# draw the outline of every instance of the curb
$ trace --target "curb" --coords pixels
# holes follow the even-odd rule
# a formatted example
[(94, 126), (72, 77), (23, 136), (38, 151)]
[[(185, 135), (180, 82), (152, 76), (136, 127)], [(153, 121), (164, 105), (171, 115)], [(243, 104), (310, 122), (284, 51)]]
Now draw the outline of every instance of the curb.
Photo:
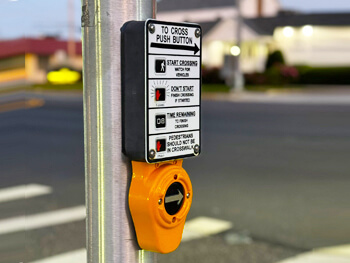
[(294, 92), (287, 91), (283, 91), (283, 92), (271, 90), (266, 92), (252, 92), (230, 93), (202, 93), (202, 99), (205, 100), (222, 101), (240, 103), (271, 103), (294, 104), (305, 104), (328, 105), (350, 105), (350, 92), (339, 93), (335, 92), (300, 92), (292, 91)]

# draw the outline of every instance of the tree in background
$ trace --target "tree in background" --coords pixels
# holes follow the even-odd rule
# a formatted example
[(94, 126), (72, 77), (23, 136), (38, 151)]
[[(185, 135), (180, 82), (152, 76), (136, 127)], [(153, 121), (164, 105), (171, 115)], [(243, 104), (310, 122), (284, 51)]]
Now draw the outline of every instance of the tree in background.
[(285, 61), (283, 53), (279, 50), (277, 50), (269, 54), (267, 59), (265, 69), (267, 70), (272, 67), (275, 66), (280, 66), (285, 65)]

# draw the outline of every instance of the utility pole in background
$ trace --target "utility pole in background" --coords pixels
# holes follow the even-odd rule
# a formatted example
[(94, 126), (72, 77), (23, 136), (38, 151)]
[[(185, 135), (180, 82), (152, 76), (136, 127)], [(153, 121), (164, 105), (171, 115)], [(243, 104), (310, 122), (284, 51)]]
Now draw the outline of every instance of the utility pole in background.
[(140, 250), (138, 246), (128, 206), (128, 194), (131, 177), (131, 168), (130, 161), (122, 154), (121, 85), (120, 44), (120, 29), (125, 22), (131, 20), (145, 20), (156, 16), (156, 4), (155, 0), (82, 0), (82, 15), (84, 74), (84, 113), (85, 147), (86, 198), (87, 214), (87, 247), (89, 263), (156, 263), (156, 254)]
[[(234, 60), (233, 66), (234, 68), (233, 77), (233, 91), (236, 92), (242, 92), (244, 89), (244, 77), (241, 70), (240, 63), (241, 51), (236, 57), (235, 55)], [(237, 23), (236, 34), (236, 46), (241, 50), (242, 32), (243, 21), (241, 9), (241, 1), (243, 0), (235, 0), (237, 11), (237, 15), (236, 19)]]
[(68, 44), (68, 56), (69, 58), (73, 58), (74, 57), (76, 53), (75, 34), (75, 23), (74, 19), (75, 15), (74, 9), (75, 11), (74, 4), (74, 0), (68, 0), (67, 6), (68, 10), (68, 20), (69, 26), (68, 24), (69, 29)]
[(263, 13), (263, 0), (257, 0), (257, 17), (262, 17)]

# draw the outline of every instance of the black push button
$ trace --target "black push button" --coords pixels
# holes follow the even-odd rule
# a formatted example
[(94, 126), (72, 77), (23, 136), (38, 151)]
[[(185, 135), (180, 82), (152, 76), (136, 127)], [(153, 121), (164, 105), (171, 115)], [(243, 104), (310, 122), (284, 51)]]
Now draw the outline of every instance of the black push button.
[(175, 215), (180, 209), (182, 207), (184, 194), (184, 188), (182, 184), (178, 182), (176, 182), (171, 184), (166, 193), (164, 203), (165, 209), (169, 215)]

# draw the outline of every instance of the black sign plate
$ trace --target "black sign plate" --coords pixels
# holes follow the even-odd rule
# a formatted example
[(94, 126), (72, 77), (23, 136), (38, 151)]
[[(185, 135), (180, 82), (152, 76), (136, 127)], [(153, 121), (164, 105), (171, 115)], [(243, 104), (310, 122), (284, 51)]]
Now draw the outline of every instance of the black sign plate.
[(202, 37), (200, 25), (191, 23), (175, 23), (149, 19), (145, 21), (127, 21), (121, 29), (121, 70), (122, 98), (122, 152), (132, 160), (153, 163), (198, 156), (201, 148), (201, 71)]

